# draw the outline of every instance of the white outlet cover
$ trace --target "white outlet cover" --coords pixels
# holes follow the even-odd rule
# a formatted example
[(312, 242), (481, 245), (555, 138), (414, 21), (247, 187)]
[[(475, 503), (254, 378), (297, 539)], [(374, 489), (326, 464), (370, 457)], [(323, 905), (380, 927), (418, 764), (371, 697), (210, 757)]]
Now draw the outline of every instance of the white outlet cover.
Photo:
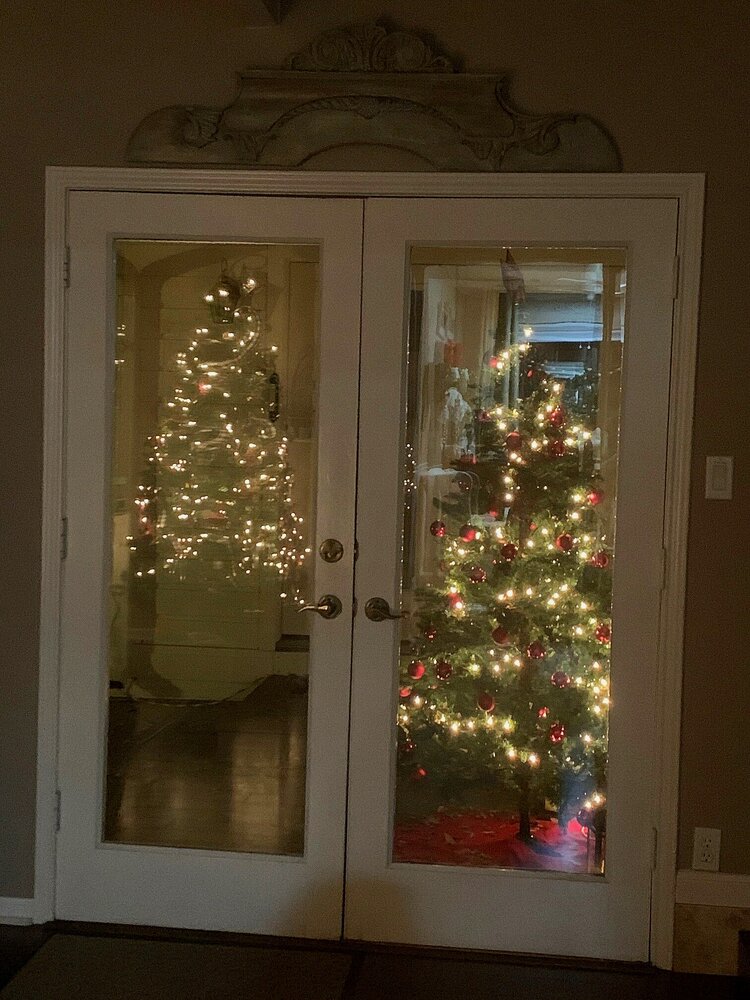
[(692, 868), (696, 870), (719, 872), (721, 833), (720, 829), (695, 827), (694, 833)]
[(706, 456), (706, 470), (705, 499), (731, 500), (733, 492), (733, 456)]

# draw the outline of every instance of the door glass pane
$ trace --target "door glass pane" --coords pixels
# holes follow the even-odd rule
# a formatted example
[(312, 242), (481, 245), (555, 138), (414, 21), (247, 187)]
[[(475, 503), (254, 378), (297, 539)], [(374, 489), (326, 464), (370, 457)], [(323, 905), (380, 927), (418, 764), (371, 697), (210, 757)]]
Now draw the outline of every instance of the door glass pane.
[(602, 874), (605, 864), (611, 618), (620, 387), (623, 343), (626, 260), (624, 248), (518, 248), (413, 248), (412, 252), (403, 554), (403, 605), (410, 615), (402, 620), (393, 855), (394, 861)]
[(117, 240), (116, 245), (116, 318), (111, 505), (111, 580), (108, 732), (103, 833), (105, 841), (278, 854), (302, 854), (304, 847), (308, 641), (305, 616), (295, 613), (308, 594), (308, 548), (315, 511), (315, 435), (319, 258), (317, 246)]

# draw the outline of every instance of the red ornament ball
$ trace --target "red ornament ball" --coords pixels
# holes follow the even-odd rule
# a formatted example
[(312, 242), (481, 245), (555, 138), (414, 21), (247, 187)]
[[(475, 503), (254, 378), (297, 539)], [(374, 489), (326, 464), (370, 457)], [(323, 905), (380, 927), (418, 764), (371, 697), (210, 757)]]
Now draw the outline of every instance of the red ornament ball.
[(556, 538), (555, 545), (561, 551), (567, 553), (573, 548), (574, 542), (573, 536), (568, 533), (562, 533)]
[(566, 447), (564, 441), (560, 439), (554, 439), (549, 442), (548, 447), (549, 454), (555, 457), (563, 457), (566, 453)]
[(521, 449), (523, 442), (522, 435), (517, 431), (512, 431), (505, 437), (505, 445), (509, 452), (517, 452)]
[(487, 575), (484, 569), (478, 566), (473, 566), (469, 572), (469, 577), (470, 581), (477, 584), (483, 583), (487, 580)]
[(549, 736), (552, 743), (557, 744), (561, 743), (565, 736), (565, 725), (559, 722), (555, 722), (550, 727), (549, 732)]
[(436, 628), (432, 627), (429, 627), (424, 630), (423, 634), (426, 640), (433, 641), (436, 637), (438, 633)]
[(490, 356), (488, 363), (490, 368), (496, 369), (499, 363), (499, 359), (495, 356)]
[(495, 699), (489, 692), (484, 692), (479, 695), (477, 701), (478, 707), (486, 713), (490, 713), (494, 711), (495, 705)]
[(436, 675), (439, 679), (444, 680), (448, 679), (452, 675), (453, 671), (452, 665), (448, 661), (442, 660), (436, 664), (435, 671)]
[(511, 542), (508, 542), (503, 545), (500, 550), (501, 557), (507, 561), (512, 561), (516, 558), (518, 551), (517, 546)]
[(212, 386), (210, 382), (201, 381), (197, 383), (197, 389), (200, 395), (205, 395), (211, 390)]
[(410, 738), (406, 738), (399, 746), (399, 751), (405, 755), (413, 752), (416, 748), (416, 743)]
[(491, 632), (491, 637), (496, 644), (503, 646), (508, 644), (510, 640), (510, 636), (507, 630), (499, 625)]
[(424, 663), (419, 660), (412, 660), (408, 667), (408, 673), (412, 679), (419, 680), (425, 673), (426, 669)]
[(591, 506), (597, 506), (603, 502), (605, 494), (603, 490), (599, 487), (594, 487), (587, 492), (586, 499)]
[(471, 542), (476, 538), (477, 532), (475, 528), (468, 524), (464, 524), (459, 531), (459, 537), (466, 542)]
[(411, 776), (412, 780), (418, 781), (423, 779), (427, 776), (427, 772), (425, 768), (421, 766), (419, 766), (412, 772)]
[(446, 534), (446, 526), (444, 522), (440, 520), (436, 520), (431, 523), (429, 531), (435, 538), (443, 538)]
[(570, 684), (571, 680), (568, 674), (563, 671), (555, 671), (551, 676), (551, 681), (553, 685), (559, 688), (567, 688)]
[(546, 705), (539, 708), (537, 715), (540, 719), (544, 719), (548, 717), (549, 713), (549, 709)]
[(404, 699), (409, 697), (411, 693), (411, 687), (405, 686), (400, 688), (399, 692), (400, 698)]
[(591, 564), (597, 568), (604, 569), (609, 565), (610, 560), (608, 554), (603, 550), (598, 551), (591, 557)]
[(491, 414), (485, 410), (481, 410), (478, 414), (478, 418), (479, 422), (487, 423), (488, 422), (492, 422), (493, 419)]
[(527, 656), (532, 659), (542, 659), (547, 655), (544, 646), (538, 641), (534, 641), (527, 646), (526, 653)]
[(461, 610), (464, 606), (464, 596), (460, 593), (457, 592), (449, 594), (448, 599), (448, 603), (451, 609), (456, 610)]
[(554, 427), (559, 429), (563, 427), (566, 420), (566, 416), (564, 408), (561, 406), (557, 406), (548, 414), (548, 422)]
[(601, 623), (596, 626), (595, 633), (595, 637), (600, 643), (605, 644), (611, 642), (611, 629), (609, 625), (605, 623)]

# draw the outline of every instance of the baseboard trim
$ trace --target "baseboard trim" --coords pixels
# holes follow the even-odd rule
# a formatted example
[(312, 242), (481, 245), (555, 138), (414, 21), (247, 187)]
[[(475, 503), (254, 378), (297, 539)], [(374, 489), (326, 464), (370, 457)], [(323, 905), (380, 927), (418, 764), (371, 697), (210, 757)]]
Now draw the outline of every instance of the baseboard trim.
[(0, 924), (11, 925), (30, 925), (34, 923), (34, 900), (23, 898), (0, 897)]
[(676, 887), (676, 904), (684, 904), (739, 908), (750, 908), (750, 875), (724, 873), (702, 872), (690, 870), (681, 870), (677, 872)]

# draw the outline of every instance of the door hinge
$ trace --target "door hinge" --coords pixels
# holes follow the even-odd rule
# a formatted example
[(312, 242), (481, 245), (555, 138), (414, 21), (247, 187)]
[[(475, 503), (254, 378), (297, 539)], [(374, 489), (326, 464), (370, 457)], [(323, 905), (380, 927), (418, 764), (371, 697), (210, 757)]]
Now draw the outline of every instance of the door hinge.
[(55, 831), (59, 833), (61, 826), (61, 792), (58, 788), (55, 793)]
[(64, 561), (67, 557), (68, 551), (68, 517), (61, 517), (60, 536), (60, 559)]
[(655, 871), (657, 866), (658, 850), (658, 830), (652, 826), (651, 862), (651, 870)]
[(70, 246), (66, 245), (64, 250), (63, 269), (64, 288), (70, 288), (70, 269), (71, 257)]
[(679, 294), (680, 268), (681, 259), (679, 256), (675, 256), (673, 260), (673, 280), (672, 295), (673, 299), (677, 299)]

